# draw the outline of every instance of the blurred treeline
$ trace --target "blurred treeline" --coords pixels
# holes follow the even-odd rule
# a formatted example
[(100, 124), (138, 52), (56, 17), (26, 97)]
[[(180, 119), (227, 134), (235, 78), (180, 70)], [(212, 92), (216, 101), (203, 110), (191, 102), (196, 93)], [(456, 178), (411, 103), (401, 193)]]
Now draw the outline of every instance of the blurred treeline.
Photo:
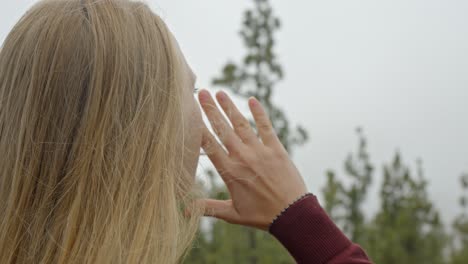
[[(338, 175), (333, 171), (326, 172), (327, 182), (319, 196), (323, 206), (335, 222), (348, 236), (354, 242), (360, 244), (375, 263), (397, 263), (401, 264), (430, 263), (444, 263), (457, 264), (468, 263), (468, 174), (460, 176), (460, 187), (464, 193), (460, 200), (460, 215), (448, 226), (441, 221), (440, 213), (431, 200), (427, 191), (427, 183), (423, 170), (422, 162), (418, 160), (416, 171), (412, 171), (399, 153), (380, 169), (374, 165), (367, 151), (367, 141), (361, 129), (357, 129), (358, 141), (357, 150), (350, 153), (344, 162), (345, 175)], [(273, 13), (269, 0), (253, 0), (253, 8), (245, 12), (240, 35), (246, 49), (246, 55), (240, 63), (228, 62), (223, 68), (219, 77), (214, 78), (213, 85), (230, 89), (232, 93), (242, 98), (254, 96), (264, 105), (269, 113), (275, 129), (283, 144), (292, 156), (294, 149), (308, 141), (307, 132), (300, 126), (292, 127), (281, 109), (271, 101), (275, 84), (283, 78), (283, 71), (274, 52), (275, 43), (274, 34), (280, 27), (280, 21)], [(185, 262), (205, 264), (223, 263), (294, 263), (293, 259), (274, 237), (265, 232), (214, 220), (201, 228), (193, 248)], [(371, 186), (377, 177), (383, 177), (379, 189), (380, 209), (373, 215), (366, 214), (364, 207)], [(219, 181), (215, 171), (207, 169), (206, 173), (211, 181), (209, 193), (216, 199), (228, 199), (228, 194), (225, 188)], [(454, 175), (446, 175), (449, 179)]]

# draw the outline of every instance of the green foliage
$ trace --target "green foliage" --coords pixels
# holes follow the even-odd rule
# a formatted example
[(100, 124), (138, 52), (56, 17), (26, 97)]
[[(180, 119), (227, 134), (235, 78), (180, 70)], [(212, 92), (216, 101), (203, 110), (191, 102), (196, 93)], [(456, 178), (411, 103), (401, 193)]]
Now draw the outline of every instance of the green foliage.
[(339, 225), (343, 225), (343, 231), (348, 234), (351, 240), (360, 243), (365, 232), (364, 227), (364, 215), (362, 207), (366, 197), (368, 188), (372, 181), (372, 177), (373, 167), (370, 162), (366, 147), (367, 143), (365, 138), (362, 133), (361, 129), (357, 129), (359, 140), (359, 146), (356, 154), (349, 154), (344, 165), (346, 174), (352, 182), (347, 187), (337, 178), (335, 173), (331, 170), (327, 172), (327, 185), (323, 188), (323, 192), (325, 199), (325, 203), (324, 208), (335, 221)]
[(417, 177), (413, 176), (409, 168), (403, 164), (400, 154), (396, 153), (392, 162), (384, 166), (383, 173), (383, 181), (380, 187), (380, 197), (381, 203), (380, 210), (370, 220), (366, 221), (362, 208), (364, 202), (373, 178), (373, 168), (366, 150), (366, 140), (358, 128), (359, 142), (359, 147), (356, 155), (350, 154), (345, 162), (346, 181), (338, 179), (334, 173), (329, 171), (327, 175), (328, 179), (327, 183), (323, 190), (325, 201), (325, 208), (329, 214), (344, 230), (354, 242), (363, 246), (370, 257), (377, 263), (444, 263), (443, 252), (446, 246), (447, 237), (444, 231), (437, 211), (428, 197), (426, 189), (427, 183), (422, 172), (421, 163), (418, 163), (418, 170)]
[(463, 194), (460, 198), (459, 204), (460, 204), (462, 211), (460, 215), (455, 219), (453, 224), (454, 234), (454, 239), (453, 243), (456, 245), (452, 245), (452, 264), (464, 264), (468, 262), (468, 174), (465, 174), (460, 177), (460, 181), (463, 192)]
[(243, 98), (254, 96), (259, 100), (266, 109), (273, 124), (275, 131), (283, 144), (290, 154), (294, 146), (301, 145), (307, 141), (308, 136), (306, 130), (298, 125), (294, 130), (290, 126), (289, 121), (281, 109), (272, 102), (273, 89), (276, 84), (283, 79), (284, 73), (282, 68), (277, 59), (274, 49), (275, 43), (274, 34), (280, 27), (280, 20), (274, 16), (269, 0), (253, 0), (255, 6), (253, 10), (247, 10), (244, 15), (243, 27), (240, 32), (247, 53), (241, 63), (228, 62), (223, 68), (221, 76), (214, 78), (213, 85), (224, 87), (231, 90), (235, 94)]
[[(468, 262), (468, 174), (462, 176), (461, 181), (464, 192), (460, 202), (463, 211), (453, 224), (454, 234), (451, 247), (437, 211), (427, 195), (427, 185), (420, 161), (415, 175), (404, 163), (397, 152), (392, 161), (383, 167), (383, 179), (379, 189), (380, 207), (377, 214), (366, 217), (364, 207), (373, 180), (374, 167), (367, 151), (367, 141), (360, 129), (357, 129), (359, 141), (357, 152), (349, 154), (344, 163), (345, 176), (338, 176), (332, 169), (326, 173), (327, 181), (323, 189), (324, 207), (335, 222), (340, 226), (353, 242), (360, 244), (376, 263), (442, 263), (463, 264)], [(264, 105), (272, 121), (275, 130), (286, 149), (291, 155), (294, 148), (306, 142), (308, 138), (306, 131), (300, 126), (292, 128), (288, 119), (280, 108), (273, 103), (272, 98), (275, 85), (284, 78), (284, 73), (274, 51), (275, 43), (274, 34), (280, 27), (280, 20), (274, 16), (269, 0), (253, 0), (254, 8), (245, 12), (240, 34), (246, 50), (246, 55), (240, 63), (230, 61), (223, 67), (220, 76), (213, 79), (213, 85), (228, 89), (243, 100), (253, 95)], [(194, 264), (235, 263), (295, 263), (280, 243), (266, 232), (229, 224), (219, 220), (211, 220), (207, 228), (203, 226), (200, 230), (193, 248), (185, 262)], [(212, 188), (208, 191), (211, 197), (218, 199), (228, 199), (228, 193), (224, 186), (220, 185), (215, 171), (207, 169)], [(253, 127), (255, 122), (250, 120)]]
[[(269, 0), (254, 0), (254, 9), (245, 11), (242, 29), (240, 35), (244, 43), (247, 53), (241, 63), (228, 62), (222, 69), (221, 76), (214, 78), (213, 85), (228, 88), (236, 95), (245, 99), (251, 96), (255, 96), (265, 108), (277, 134), (287, 151), (291, 154), (293, 148), (306, 142), (307, 136), (306, 130), (299, 126), (294, 129), (290, 127), (289, 121), (281, 109), (272, 102), (273, 87), (283, 78), (283, 71), (274, 51), (274, 34), (280, 27), (280, 20), (273, 15)], [(192, 251), (185, 263), (273, 263), (294, 263), (292, 258), (276, 239), (266, 232), (240, 226), (229, 224), (223, 221), (214, 220), (210, 226), (209, 230), (200, 231)], [(219, 199), (228, 199), (228, 193), (224, 186), (219, 186), (215, 179), (215, 171), (208, 170), (213, 188), (209, 190), (210, 196)], [(255, 128), (254, 121), (250, 120), (251, 125)]]
[(423, 175), (420, 161), (418, 165), (419, 169), (417, 177), (412, 176), (411, 171), (402, 162), (400, 156), (397, 152), (391, 164), (384, 166), (384, 180), (380, 190), (381, 205), (380, 210), (369, 225), (368, 238), (366, 248), (376, 263), (444, 263), (443, 252), (447, 239), (441, 224), (439, 214), (428, 197), (426, 189), (427, 183)]

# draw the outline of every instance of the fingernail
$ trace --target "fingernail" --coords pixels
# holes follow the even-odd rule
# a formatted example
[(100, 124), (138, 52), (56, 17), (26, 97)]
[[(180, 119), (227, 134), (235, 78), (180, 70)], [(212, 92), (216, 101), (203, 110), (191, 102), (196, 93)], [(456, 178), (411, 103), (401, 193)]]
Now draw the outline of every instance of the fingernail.
[(217, 95), (218, 95), (218, 99), (221, 101), (224, 101), (226, 98), (226, 94), (224, 92), (220, 91)]
[(201, 90), (200, 92), (199, 90), (199, 100), (202, 102), (206, 102), (208, 100), (209, 96), (209, 92), (205, 90)]
[(258, 102), (255, 97), (250, 97), (249, 99), (249, 103), (251, 107), (254, 107), (258, 105)]

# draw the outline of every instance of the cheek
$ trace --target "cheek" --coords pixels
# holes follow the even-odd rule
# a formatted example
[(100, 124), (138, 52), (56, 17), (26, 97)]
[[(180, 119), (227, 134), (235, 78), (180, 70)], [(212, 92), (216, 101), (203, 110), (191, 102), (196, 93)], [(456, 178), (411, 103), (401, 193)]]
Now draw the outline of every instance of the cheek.
[(193, 138), (194, 144), (196, 143), (195, 147), (199, 148), (201, 147), (202, 131), (203, 125), (202, 127), (203, 122), (201, 110), (198, 104), (194, 98), (191, 98), (188, 109), (188, 116), (189, 120), (188, 125), (188, 129), (190, 132), (190, 137)]
[(186, 146), (185, 165), (187, 166), (187, 170), (191, 172), (195, 177), (196, 170), (198, 163), (201, 144), (202, 136), (202, 122), (203, 122), (200, 109), (194, 100), (191, 105), (187, 110), (187, 121), (185, 129), (185, 140)]
[(193, 126), (195, 131), (194, 132), (195, 136), (198, 140), (197, 139), (198, 144), (198, 148), (202, 147), (201, 146), (202, 136), (202, 131), (203, 125), (202, 127), (203, 122), (202, 115), (199, 107), (196, 104), (194, 111), (194, 115), (193, 122), (194, 122)]

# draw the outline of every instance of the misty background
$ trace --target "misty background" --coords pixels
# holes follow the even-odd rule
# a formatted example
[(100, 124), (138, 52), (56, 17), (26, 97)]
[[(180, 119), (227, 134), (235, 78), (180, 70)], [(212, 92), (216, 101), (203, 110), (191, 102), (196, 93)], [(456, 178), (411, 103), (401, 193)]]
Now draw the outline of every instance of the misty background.
[[(390, 162), (397, 149), (412, 169), (416, 169), (416, 160), (421, 158), (426, 177), (429, 181), (428, 192), (447, 223), (459, 212), (458, 199), (460, 191), (458, 177), (468, 169), (468, 60), (468, 2), (452, 0), (334, 1), (289, 1), (271, 0), (274, 10), (281, 20), (283, 26), (276, 36), (276, 52), (285, 71), (285, 78), (274, 92), (274, 101), (283, 108), (293, 124), (300, 123), (309, 133), (310, 141), (295, 150), (293, 159), (307, 182), (309, 190), (320, 197), (327, 169), (335, 169), (340, 175), (346, 155), (357, 147), (356, 127), (361, 126), (369, 142), (368, 150), (372, 161), (377, 165), (373, 193), (367, 203), (369, 213), (378, 210), (377, 189), (381, 176), (381, 164)], [(145, 1), (164, 19), (177, 39), (190, 65), (198, 77), (197, 87), (210, 88), (212, 79), (227, 60), (239, 61), (245, 53), (238, 35), (243, 10), (252, 5), (250, 1), (206, 0), (202, 1), (174, 0)], [(17, 0), (0, 3), (0, 44), (21, 16), (36, 1), (30, 0)], [(247, 109), (246, 102), (240, 102), (240, 109)]]

